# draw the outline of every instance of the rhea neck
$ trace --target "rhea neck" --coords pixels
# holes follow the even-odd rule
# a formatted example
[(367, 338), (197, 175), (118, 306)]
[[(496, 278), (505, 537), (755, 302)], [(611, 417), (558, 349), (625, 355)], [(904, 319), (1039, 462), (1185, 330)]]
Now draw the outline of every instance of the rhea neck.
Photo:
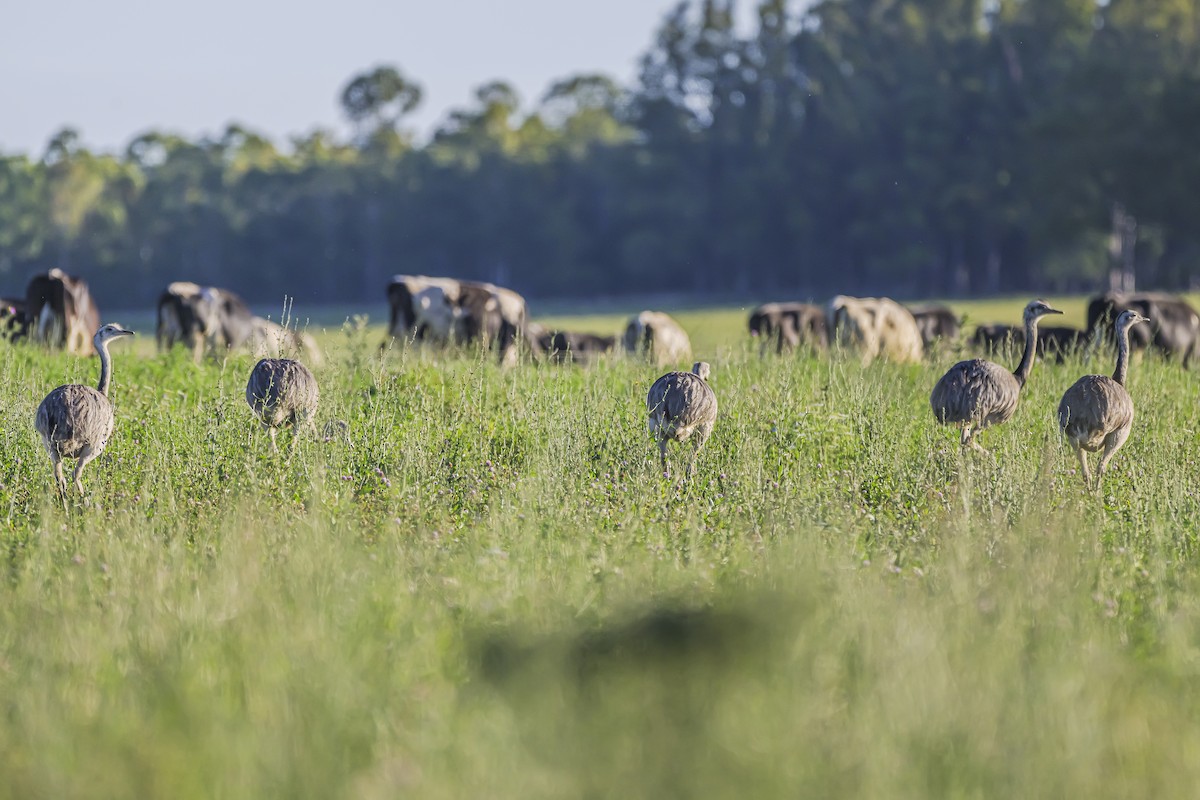
[(101, 362), (101, 370), (97, 390), (103, 395), (107, 396), (108, 391), (111, 379), (111, 357), (108, 348), (110, 340), (97, 338), (93, 340)]
[(1013, 374), (1020, 386), (1024, 386), (1031, 372), (1036, 353), (1037, 331), (1039, 316), (1035, 314), (1028, 314), (1024, 320), (1025, 344), (1022, 359)]
[(1127, 378), (1129, 357), (1129, 332), (1130, 324), (1125, 324), (1120, 327), (1118, 331), (1118, 352), (1115, 370), (1113, 374), (1113, 380), (1117, 383), (1123, 386)]

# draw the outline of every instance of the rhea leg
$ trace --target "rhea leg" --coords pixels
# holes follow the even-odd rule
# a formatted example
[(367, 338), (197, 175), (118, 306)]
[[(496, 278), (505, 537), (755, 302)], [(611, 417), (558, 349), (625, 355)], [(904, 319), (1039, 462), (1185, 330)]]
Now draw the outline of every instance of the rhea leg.
[(315, 439), (317, 435), (317, 429), (315, 421), (315, 415), (307, 412), (296, 412), (292, 418), (292, 429), (291, 452), (294, 453), (301, 435), (302, 428), (308, 432)]
[(963, 426), (961, 438), (961, 445), (964, 449), (968, 447), (984, 455), (990, 455), (990, 453), (978, 443), (974, 437), (978, 431), (973, 429), (970, 424)]
[(696, 460), (700, 451), (704, 446), (712, 431), (713, 423), (702, 423), (698, 428), (692, 438), (692, 443), (693, 447), (688, 472), (689, 477), (694, 474)]
[(692, 439), (692, 449), (688, 463), (687, 474), (689, 478), (693, 476), (695, 471), (695, 464), (700, 450), (704, 442), (703, 437), (697, 436)]
[(663, 472), (666, 477), (670, 477), (670, 472), (667, 457), (667, 444), (666, 439), (660, 437), (658, 443), (660, 454), (661, 464)]
[(1095, 488), (1098, 490), (1109, 463), (1118, 450), (1121, 448), (1128, 437), (1130, 432), (1130, 428), (1126, 427), (1113, 432), (1106, 437), (1104, 450), (1099, 465)]
[(1086, 488), (1090, 490), (1092, 487), (1092, 479), (1088, 464), (1086, 451), (1082, 447), (1076, 446), (1075, 449), (1080, 466), (1081, 471)]
[(292, 434), (289, 449), (289, 458), (295, 454), (301, 434), (301, 426), (309, 427), (306, 420), (293, 417), (293, 421), (291, 427)]
[(66, 490), (66, 483), (61, 456), (54, 452), (51, 452), (51, 456), (56, 485), (60, 496), (65, 502)]
[(84, 495), (84, 491), (81, 479), (82, 472), (87, 463), (94, 459), (100, 453), (89, 446), (82, 450), (76, 464), (74, 472), (74, 481), (77, 489), (80, 495)]

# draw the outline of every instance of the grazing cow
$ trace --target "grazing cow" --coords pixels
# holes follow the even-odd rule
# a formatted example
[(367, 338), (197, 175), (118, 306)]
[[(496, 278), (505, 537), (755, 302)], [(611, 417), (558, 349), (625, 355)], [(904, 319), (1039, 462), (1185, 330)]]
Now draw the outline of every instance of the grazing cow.
[(460, 281), (453, 279), (403, 275), (395, 275), (387, 287), (390, 314), (388, 339), (404, 339), (423, 342), (427, 339), (444, 344), (452, 338), (458, 314)]
[(15, 343), (28, 336), (30, 328), (30, 322), (26, 313), (26, 303), (25, 299), (0, 297), (0, 338), (4, 338), (11, 342)]
[(485, 347), (496, 346), (501, 364), (510, 365), (516, 362), (518, 355), (518, 343), (524, 339), (527, 316), (526, 303), (521, 295), (509, 289), (482, 282), (459, 281), (458, 312), (455, 326), (458, 340), (467, 343), (479, 342)]
[(179, 281), (170, 283), (159, 296), (157, 307), (156, 341), (159, 352), (168, 350), (178, 341), (191, 343), (194, 349), (203, 347), (204, 335), (203, 326), (196, 317), (194, 308), (200, 297), (203, 288), (192, 282)]
[(1038, 328), (1037, 335), (1037, 353), (1043, 357), (1052, 357), (1058, 363), (1063, 363), (1068, 357), (1080, 354), (1086, 349), (1089, 339), (1087, 332), (1081, 329), (1068, 326), (1047, 326)]
[(527, 321), (527, 305), (523, 296), (509, 289), (488, 284), (483, 284), (491, 290), (496, 300), (496, 308), (500, 321), (497, 345), (501, 364), (514, 364), (518, 357), (518, 344), (524, 337), (524, 332)]
[(417, 340), (427, 341), (441, 345), (449, 344), (455, 335), (455, 329), (460, 313), (457, 303), (457, 296), (452, 297), (442, 286), (428, 286), (412, 294), (411, 305), (413, 321), (411, 327), (416, 330), (412, 337)]
[(791, 350), (804, 343), (814, 350), (825, 350), (828, 346), (829, 338), (827, 318), (823, 309), (813, 304), (793, 302), (762, 304), (751, 311), (748, 326), (751, 337), (761, 337), (760, 355), (765, 354), (773, 339), (776, 353), (782, 353), (785, 348)]
[(468, 344), (478, 342), (488, 347), (500, 337), (502, 324), (499, 301), (488, 285), (475, 282), (459, 281), (457, 298), (457, 314), (455, 322), (455, 341)]
[(1010, 348), (1022, 348), (1024, 344), (1024, 333), (1022, 327), (998, 323), (979, 325), (971, 337), (971, 345), (975, 348), (990, 355), (1002, 352)]
[(931, 304), (927, 305), (909, 306), (908, 309), (913, 316), (922, 337), (923, 343), (927, 349), (939, 342), (952, 343), (956, 342), (961, 332), (961, 319), (950, 309), (944, 306)]
[[(1082, 352), (1087, 346), (1089, 338), (1085, 331), (1067, 326), (1046, 326), (1038, 328), (1037, 335), (1036, 355), (1043, 358), (1050, 357), (1061, 364), (1068, 357)], [(992, 354), (1024, 348), (1025, 336), (1023, 327), (1000, 324), (980, 325), (972, 336), (972, 345), (988, 354)]]
[(838, 295), (829, 302), (830, 326), (834, 340), (842, 345), (857, 350), (864, 365), (879, 356), (899, 362), (918, 362), (923, 358), (924, 346), (920, 331), (912, 314), (905, 308), (889, 298), (855, 298)]
[(226, 289), (187, 282), (173, 282), (166, 287), (158, 300), (156, 336), (159, 350), (167, 350), (180, 340), (191, 348), (197, 362), (201, 359), (206, 349), (214, 355), (223, 349), (231, 349), (245, 345), (254, 332), (253, 315), (243, 300), (236, 294)]
[(515, 344), (526, 338), (525, 329), (527, 314), (525, 298), (514, 291), (488, 283), (422, 276), (397, 275), (393, 277), (387, 291), (390, 309), (389, 340), (401, 338), (444, 345), (450, 342), (479, 343), (486, 347), (496, 346), (502, 363), (512, 363), (516, 357)]
[(204, 309), (206, 313), (206, 330), (210, 351), (217, 352), (221, 347), (232, 349), (243, 346), (253, 333), (254, 328), (253, 324), (254, 316), (244, 301), (236, 294), (228, 290), (215, 287), (206, 287), (202, 293), (205, 302)]
[(532, 321), (527, 321), (523, 332), (524, 346), (528, 353), (536, 359), (546, 354), (546, 346), (550, 341), (552, 332), (540, 324)]
[(1125, 294), (1110, 292), (1091, 298), (1087, 311), (1088, 337), (1103, 337), (1111, 341), (1113, 333), (1113, 320), (1124, 310), (1133, 310), (1150, 320), (1148, 325), (1134, 326), (1129, 329), (1130, 346), (1133, 351), (1152, 347), (1168, 357), (1179, 357), (1186, 368), (1200, 345), (1200, 315), (1181, 297), (1163, 293), (1143, 293)]
[(584, 333), (557, 331), (547, 331), (540, 337), (539, 346), (551, 361), (558, 363), (590, 363), (615, 349), (618, 337)]
[(267, 319), (258, 316), (252, 317), (251, 333), (246, 343), (253, 355), (258, 358), (278, 358), (303, 356), (305, 363), (315, 366), (320, 365), (323, 360), (320, 350), (314, 338), (308, 333), (287, 328)]
[(34, 340), (45, 343), (52, 347), (65, 349), (70, 353), (88, 355), (94, 352), (92, 338), (100, 326), (99, 312), (92, 299), (86, 282), (55, 268), (44, 274), (35, 275), (28, 284), (26, 295), (26, 317)]
[(664, 312), (644, 311), (629, 319), (623, 337), (624, 348), (627, 352), (645, 357), (658, 366), (664, 367), (692, 360), (692, 353), (690, 341), (686, 333), (678, 323)]

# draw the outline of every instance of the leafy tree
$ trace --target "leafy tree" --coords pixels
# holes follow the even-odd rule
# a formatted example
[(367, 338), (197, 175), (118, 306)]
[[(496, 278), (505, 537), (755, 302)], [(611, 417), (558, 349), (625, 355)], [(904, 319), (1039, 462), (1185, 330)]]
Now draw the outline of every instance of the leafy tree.
[(421, 102), (423, 91), (419, 84), (405, 77), (397, 67), (383, 65), (353, 77), (344, 88), (341, 95), (342, 108), (348, 119), (356, 126), (360, 138), (370, 135), (382, 129), (395, 129), (403, 117), (417, 108)]

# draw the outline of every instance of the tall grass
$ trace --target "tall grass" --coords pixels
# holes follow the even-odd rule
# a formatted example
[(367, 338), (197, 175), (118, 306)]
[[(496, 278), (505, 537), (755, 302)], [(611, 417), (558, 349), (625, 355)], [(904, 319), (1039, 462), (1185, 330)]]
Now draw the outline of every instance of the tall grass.
[(621, 359), (588, 370), (527, 366), (503, 372), (486, 357), (378, 351), (376, 331), (353, 326), (325, 335), (321, 420), (345, 420), (350, 434), (300, 440), (294, 457), (272, 455), (242, 398), (251, 358), (196, 365), (177, 353), (114, 352), (117, 433), (84, 475), (91, 505), (59, 506), (31, 419), (40, 397), (63, 380), (95, 381), (95, 363), (11, 348), (1, 362), (0, 544), (6, 569), (0, 590), (0, 797), (338, 797), (847, 796), (1192, 796), (1200, 782), (1200, 610), (1197, 603), (1196, 378), (1152, 357), (1132, 366), (1129, 386), (1139, 417), (1099, 496), (1087, 494), (1052, 420), (1060, 393), (1084, 371), (1111, 372), (1111, 362), (1038, 364), (1015, 419), (981, 437), (994, 459), (961, 456), (955, 432), (934, 425), (927, 392), (955, 354), (918, 367), (799, 357), (761, 360), (738, 342), (733, 313), (696, 314), (684, 320), (713, 368), (721, 415), (692, 482), (662, 480), (645, 430), (644, 393), (660, 371)]

